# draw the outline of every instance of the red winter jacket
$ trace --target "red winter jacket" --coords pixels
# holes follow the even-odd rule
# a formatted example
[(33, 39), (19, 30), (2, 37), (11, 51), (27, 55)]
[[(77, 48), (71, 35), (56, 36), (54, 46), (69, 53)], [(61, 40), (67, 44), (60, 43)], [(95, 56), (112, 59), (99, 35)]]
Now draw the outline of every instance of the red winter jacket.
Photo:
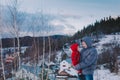
[[(70, 46), (70, 47), (72, 51), (71, 58), (72, 64), (73, 66), (77, 65), (80, 61), (80, 52), (78, 50), (78, 46), (80, 46), (76, 43), (75, 43)], [(82, 73), (82, 70), (79, 70), (78, 73)]]

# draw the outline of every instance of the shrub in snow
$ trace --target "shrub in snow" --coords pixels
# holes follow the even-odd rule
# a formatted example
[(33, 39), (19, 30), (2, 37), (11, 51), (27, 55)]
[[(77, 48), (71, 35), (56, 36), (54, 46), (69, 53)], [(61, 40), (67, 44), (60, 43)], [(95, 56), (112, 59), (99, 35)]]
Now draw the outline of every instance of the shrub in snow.
[[(98, 58), (98, 64), (109, 64), (107, 65), (107, 68), (109, 68), (111, 72), (115, 72), (118, 73), (118, 70), (119, 70), (118, 67), (119, 66), (119, 62), (118, 62), (119, 60), (117, 60), (117, 58), (120, 55), (120, 48), (119, 45), (115, 44), (115, 43), (107, 43), (107, 44), (104, 44), (104, 46), (103, 47), (107, 47), (105, 50), (103, 50), (103, 52), (101, 54), (100, 53)], [(108, 47), (109, 47), (109, 48)]]

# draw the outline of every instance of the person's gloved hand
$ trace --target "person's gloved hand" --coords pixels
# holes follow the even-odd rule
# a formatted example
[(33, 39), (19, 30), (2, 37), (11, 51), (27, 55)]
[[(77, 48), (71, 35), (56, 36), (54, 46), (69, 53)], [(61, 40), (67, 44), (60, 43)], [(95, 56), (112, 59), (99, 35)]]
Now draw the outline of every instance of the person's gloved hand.
[(72, 69), (74, 66), (72, 63), (71, 65)]

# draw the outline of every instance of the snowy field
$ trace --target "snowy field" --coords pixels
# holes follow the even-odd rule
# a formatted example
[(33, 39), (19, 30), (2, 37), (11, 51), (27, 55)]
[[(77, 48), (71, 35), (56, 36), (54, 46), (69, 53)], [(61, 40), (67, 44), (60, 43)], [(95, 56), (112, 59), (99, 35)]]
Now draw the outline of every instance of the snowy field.
[(120, 80), (120, 74), (111, 73), (109, 70), (96, 70), (94, 76), (94, 80)]
[[(117, 75), (114, 73), (110, 73), (110, 71), (108, 70), (96, 70), (94, 74), (94, 80), (120, 80), (120, 74), (118, 75)], [(39, 79), (34, 75), (31, 73), (26, 74), (24, 73), (23, 75), (21, 71), (20, 70), (17, 74), (17, 77), (21, 78), (27, 76), (28, 76), (33, 80), (41, 80)], [(15, 79), (14, 77), (13, 80), (16, 80), (18, 78)], [(6, 80), (10, 80), (12, 79), (8, 79)], [(27, 71), (25, 70), (24, 70), (25, 72)], [(26, 78), (25, 80), (27, 80)], [(52, 78), (51, 80), (53, 80)], [(54, 80), (55, 80), (55, 79), (54, 78)]]

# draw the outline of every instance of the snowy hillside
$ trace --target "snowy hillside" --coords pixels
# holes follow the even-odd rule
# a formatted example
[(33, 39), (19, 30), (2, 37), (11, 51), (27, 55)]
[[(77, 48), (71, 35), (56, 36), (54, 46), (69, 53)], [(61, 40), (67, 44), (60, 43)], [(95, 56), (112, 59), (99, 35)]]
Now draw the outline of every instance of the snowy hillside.
[[(99, 42), (95, 44), (96, 46), (96, 48), (99, 54), (102, 52), (105, 47), (102, 45), (106, 44), (115, 43), (117, 44), (115, 45), (120, 44), (120, 35), (106, 35), (102, 38), (101, 38)], [(110, 47), (106, 47), (106, 49), (108, 48)]]

